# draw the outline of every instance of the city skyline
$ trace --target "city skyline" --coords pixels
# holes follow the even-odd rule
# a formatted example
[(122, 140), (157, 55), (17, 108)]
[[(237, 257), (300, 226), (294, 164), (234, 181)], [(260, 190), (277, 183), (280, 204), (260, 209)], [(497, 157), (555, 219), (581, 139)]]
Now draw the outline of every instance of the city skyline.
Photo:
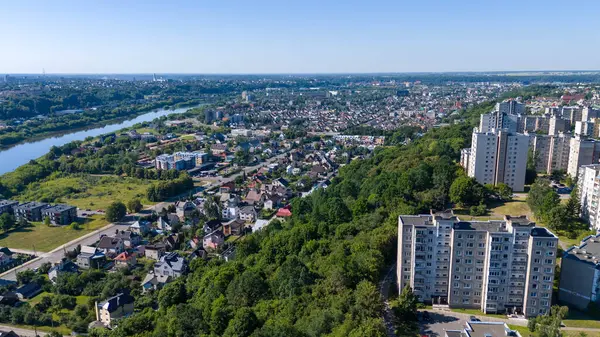
[[(504, 2), (500, 4), (483, 4), (455, 0), (440, 4), (433, 1), (411, 2), (382, 0), (366, 3), (351, 1), (341, 6), (333, 3), (312, 1), (282, 4), (274, 1), (213, 3), (178, 1), (174, 3), (129, 3), (125, 5), (112, 1), (97, 3), (27, 1), (6, 4), (0, 19), (0, 29), (10, 33), (3, 40), (4, 53), (0, 56), (0, 73), (26, 73), (41, 74), (43, 69), (49, 74), (316, 74), (524, 71), (600, 70), (600, 60), (594, 57), (599, 47), (588, 42), (600, 39), (600, 30), (594, 16), (600, 4), (589, 1), (585, 10), (558, 1)], [(576, 18), (567, 25), (558, 24), (558, 18)]]

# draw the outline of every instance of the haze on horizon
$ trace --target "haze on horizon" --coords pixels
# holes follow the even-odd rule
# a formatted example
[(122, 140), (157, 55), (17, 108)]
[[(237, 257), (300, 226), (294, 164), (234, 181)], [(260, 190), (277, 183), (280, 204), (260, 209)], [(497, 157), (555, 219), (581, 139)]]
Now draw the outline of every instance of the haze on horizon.
[(139, 1), (121, 2), (114, 0), (96, 2), (68, 0), (57, 2), (39, 0), (7, 1), (0, 12), (0, 31), (9, 33), (3, 34), (0, 57), (0, 73), (41, 73), (42, 69), (52, 74), (129, 73), (263, 74), (276, 73), (358, 73), (553, 70), (600, 70), (600, 21), (596, 18), (600, 10), (600, 2), (588, 0), (578, 3), (550, 0), (487, 2), (464, 0), (435, 1), (351, 0), (345, 2), (309, 0), (290, 3), (272, 0), (244, 1)]

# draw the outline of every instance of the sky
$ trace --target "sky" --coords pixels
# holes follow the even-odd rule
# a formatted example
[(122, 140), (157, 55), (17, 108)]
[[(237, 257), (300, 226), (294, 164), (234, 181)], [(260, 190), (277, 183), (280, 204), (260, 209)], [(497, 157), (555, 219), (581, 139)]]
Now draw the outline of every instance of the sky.
[(600, 1), (510, 0), (499, 1), (483, 0), (337, 0), (248, 0), (244, 1), (230, 0), (102, 0), (20, 0), (2, 2), (0, 9), (0, 73), (41, 73), (44, 68), (47, 74), (70, 73), (185, 73), (216, 74), (426, 72), (549, 70), (600, 70)]

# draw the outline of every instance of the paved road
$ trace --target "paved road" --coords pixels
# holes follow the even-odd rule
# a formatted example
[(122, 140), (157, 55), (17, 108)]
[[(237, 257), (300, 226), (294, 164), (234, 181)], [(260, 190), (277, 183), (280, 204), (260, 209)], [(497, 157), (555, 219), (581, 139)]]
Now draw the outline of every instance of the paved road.
[(394, 285), (396, 272), (395, 274), (396, 264), (393, 264), (384, 277), (380, 283), (379, 288), (382, 299), (384, 302), (384, 308), (383, 317), (388, 337), (396, 337), (394, 324), (393, 319), (394, 318), (393, 313), (390, 308), (388, 299), (390, 289), (395, 289)]
[[(18, 335), (22, 337), (36, 337), (36, 334), (34, 330), (31, 330), (19, 328), (8, 326), (0, 325), (0, 329), (1, 331), (5, 331), (7, 332), (12, 330), (13, 331)], [(48, 333), (44, 332), (38, 330), (37, 333), (38, 336), (46, 336), (47, 334)]]
[(25, 269), (32, 269), (39, 268), (42, 264), (47, 262), (54, 263), (60, 262), (64, 255), (64, 252), (75, 249), (77, 245), (89, 245), (95, 243), (102, 234), (107, 235), (111, 235), (117, 230), (126, 230), (130, 225), (123, 225), (109, 224), (109, 225), (71, 241), (57, 248), (50, 252), (44, 253), (38, 253), (39, 257), (27, 262), (26, 263), (1, 274), (0, 273), (0, 278), (16, 281), (16, 273)]

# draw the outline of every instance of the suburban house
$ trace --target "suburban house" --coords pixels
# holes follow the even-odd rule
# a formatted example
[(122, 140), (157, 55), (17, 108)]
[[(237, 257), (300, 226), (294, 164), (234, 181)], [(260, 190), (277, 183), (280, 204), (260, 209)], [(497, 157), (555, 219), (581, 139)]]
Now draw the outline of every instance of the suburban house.
[(221, 221), (217, 220), (208, 220), (210, 221), (206, 221), (203, 227), (203, 231), (206, 233), (210, 233), (220, 228), (222, 225)]
[(0, 331), (0, 337), (21, 337), (13, 331), (12, 330), (10, 331)]
[(201, 244), (202, 242), (199, 237), (195, 236), (193, 238), (188, 241), (188, 244), (191, 249), (196, 249), (199, 247), (201, 247)]
[(42, 288), (36, 283), (32, 282), (29, 283), (24, 285), (19, 288), (15, 291), (16, 294), (19, 298), (21, 300), (29, 299), (34, 297), (40, 293), (42, 292)]
[(239, 218), (244, 221), (247, 222), (253, 222), (257, 219), (257, 215), (256, 211), (253, 206), (245, 206), (240, 209), (239, 214)]
[(77, 207), (62, 204), (58, 204), (53, 206), (42, 209), (42, 219), (49, 218), (51, 224), (59, 226), (63, 226), (71, 224), (73, 222), (77, 221)]
[(2, 214), (6, 212), (13, 213), (14, 213), (14, 207), (18, 205), (19, 203), (18, 201), (8, 200), (0, 200), (0, 214)]
[(236, 235), (238, 236), (243, 234), (245, 228), (246, 222), (241, 219), (235, 219), (223, 224), (223, 234), (226, 236), (232, 235)]
[(182, 235), (178, 234), (171, 234), (163, 239), (163, 242), (165, 246), (167, 251), (170, 251), (179, 249), (181, 245), (182, 239), (183, 241)]
[(180, 219), (191, 218), (195, 210), (196, 212), (196, 206), (193, 202), (189, 201), (179, 201), (175, 203), (176, 213), (177, 215)]
[(122, 267), (129, 268), (135, 266), (137, 261), (135, 254), (131, 254), (125, 251), (116, 256), (114, 260), (115, 266), (119, 268), (124, 268)]
[(49, 280), (54, 284), (56, 280), (59, 275), (66, 273), (77, 273), (79, 272), (79, 268), (76, 264), (69, 260), (65, 259), (62, 260), (62, 261), (56, 264), (52, 267), (49, 269), (48, 276)]
[(87, 269), (91, 268), (95, 269), (99, 269), (105, 264), (106, 260), (105, 254), (101, 251), (99, 251), (96, 247), (88, 246), (81, 246), (80, 254), (77, 257), (76, 263), (80, 268)]
[(23, 219), (30, 222), (33, 221), (41, 222), (43, 220), (42, 215), (42, 210), (50, 206), (46, 203), (36, 202), (28, 202), (14, 207), (14, 214), (17, 220)]
[(158, 290), (165, 286), (164, 285), (168, 283), (172, 280), (172, 276), (160, 275), (155, 275), (152, 271), (150, 272), (149, 272), (141, 283), (143, 290), (144, 293), (151, 290)]
[(146, 245), (144, 249), (144, 256), (158, 261), (164, 253), (165, 253), (166, 249), (165, 245), (162, 243), (158, 243), (156, 244), (150, 245)]
[(203, 241), (203, 247), (205, 250), (212, 249), (212, 250), (220, 248), (224, 243), (224, 236), (223, 232), (219, 230), (216, 230), (204, 236)]
[(106, 255), (111, 256), (115, 256), (119, 254), (124, 251), (125, 247), (123, 240), (115, 237), (103, 236), (96, 247)]
[(122, 240), (125, 247), (128, 248), (132, 248), (140, 244), (141, 238), (140, 236), (130, 231), (120, 231), (115, 234), (114, 238), (116, 238)]
[(261, 203), (263, 200), (263, 194), (255, 189), (250, 189), (246, 195), (245, 200), (248, 204), (252, 205)]
[(179, 217), (175, 214), (167, 214), (167, 215), (163, 217), (159, 217), (157, 221), (157, 228), (162, 231), (172, 231), (172, 226), (178, 225), (179, 221)]
[(227, 151), (227, 145), (225, 144), (214, 144), (212, 145), (211, 146), (211, 153), (214, 155), (218, 155), (223, 153)]
[(278, 195), (273, 195), (268, 197), (267, 197), (264, 202), (264, 206), (263, 208), (267, 210), (272, 210), (278, 208), (281, 204), (282, 197)]
[(178, 254), (173, 252), (161, 257), (159, 262), (155, 263), (154, 268), (154, 275), (170, 276), (176, 278), (182, 275), (186, 272), (187, 268), (187, 264), (184, 258)]
[(0, 251), (0, 266), (4, 266), (10, 264), (12, 261), (11, 255), (8, 254), (4, 252)]
[(14, 292), (10, 291), (6, 291), (1, 295), (0, 296), (0, 305), (3, 305), (12, 307), (19, 302), (19, 298)]
[(281, 208), (277, 211), (276, 216), (281, 218), (290, 217), (292, 216), (292, 212), (288, 209), (290, 208), (283, 207), (285, 208)]
[(233, 182), (229, 182), (222, 184), (219, 189), (219, 193), (234, 193), (235, 191), (235, 183)]
[(112, 327), (117, 319), (118, 320), (133, 314), (134, 304), (134, 298), (128, 294), (120, 293), (104, 301), (96, 304), (96, 320), (100, 322), (107, 327)]
[(140, 235), (144, 235), (150, 231), (150, 227), (151, 223), (147, 221), (135, 221), (129, 228), (130, 231), (136, 234)]

